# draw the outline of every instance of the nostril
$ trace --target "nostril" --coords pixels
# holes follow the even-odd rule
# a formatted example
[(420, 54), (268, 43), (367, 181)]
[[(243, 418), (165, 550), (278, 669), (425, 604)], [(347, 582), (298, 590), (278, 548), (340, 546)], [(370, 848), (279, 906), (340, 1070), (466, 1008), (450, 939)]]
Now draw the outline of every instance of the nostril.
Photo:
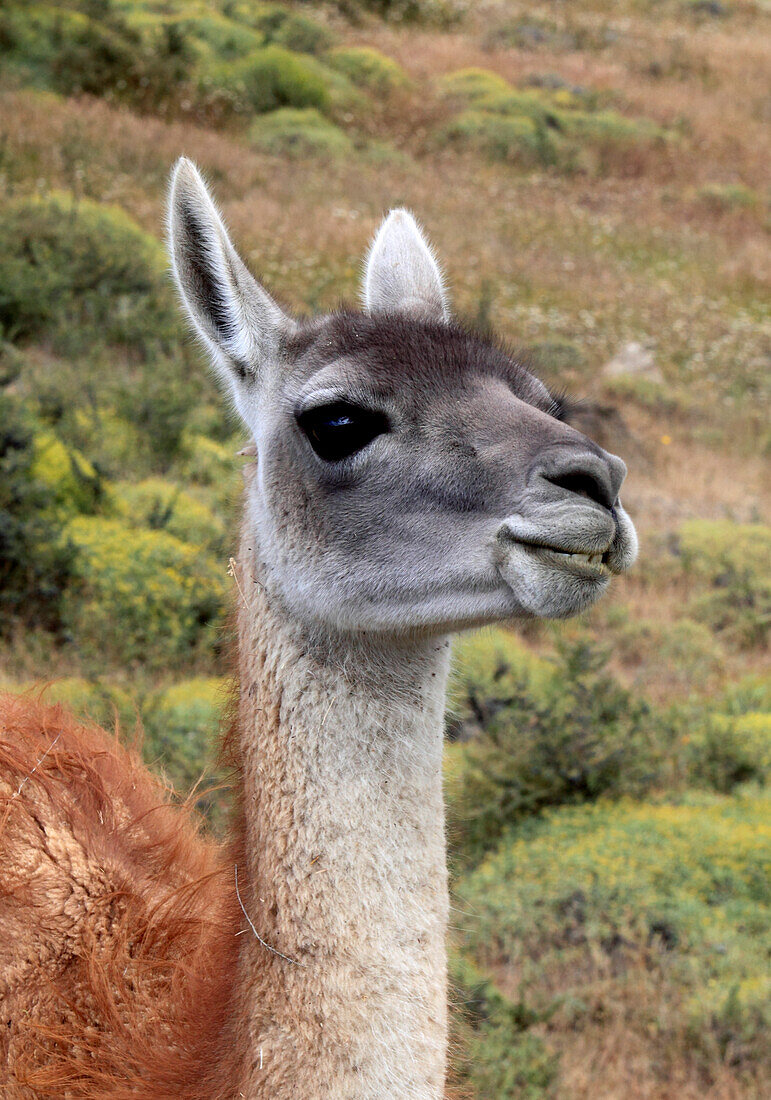
[(552, 484), (566, 491), (592, 500), (604, 508), (611, 509), (616, 501), (612, 488), (606, 480), (587, 471), (575, 471), (558, 474), (546, 475), (546, 479)]

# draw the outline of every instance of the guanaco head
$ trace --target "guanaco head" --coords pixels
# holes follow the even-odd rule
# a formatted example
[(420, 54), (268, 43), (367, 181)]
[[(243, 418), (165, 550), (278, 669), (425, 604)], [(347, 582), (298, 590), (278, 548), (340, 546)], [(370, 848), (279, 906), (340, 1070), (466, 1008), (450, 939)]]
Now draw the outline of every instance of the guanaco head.
[(175, 167), (170, 196), (170, 241), (175, 276), (184, 305), (254, 442), (258, 466), (247, 488), (247, 515), (263, 577), (294, 616), (316, 627), (347, 631), (442, 632), (518, 616), (563, 617), (587, 608), (636, 557), (637, 536), (619, 498), (626, 465), (563, 421), (561, 404), (538, 379), (494, 342), (474, 335), (453, 322), (439, 266), (410, 213), (394, 209), (380, 227), (366, 261), (362, 307), (299, 323), (286, 314), (240, 260), (195, 165), (183, 158)]

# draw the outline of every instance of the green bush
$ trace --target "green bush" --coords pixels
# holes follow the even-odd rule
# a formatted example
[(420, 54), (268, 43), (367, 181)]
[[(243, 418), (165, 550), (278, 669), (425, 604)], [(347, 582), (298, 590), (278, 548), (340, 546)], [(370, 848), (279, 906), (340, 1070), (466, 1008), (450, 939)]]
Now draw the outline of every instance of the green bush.
[(358, 17), (360, 9), (371, 12), (387, 20), (401, 23), (422, 22), (432, 23), (442, 26), (452, 25), (461, 19), (466, 5), (460, 0), (337, 0), (337, 4), (343, 13), (354, 18)]
[(511, 91), (511, 85), (502, 77), (492, 71), (479, 68), (468, 68), (453, 72), (442, 77), (438, 82), (439, 91), (444, 97), (454, 99), (467, 105), (487, 96)]
[(455, 145), (480, 152), (494, 160), (504, 161), (528, 168), (556, 163), (558, 156), (554, 138), (543, 125), (539, 125), (534, 119), (526, 116), (509, 116), (482, 110), (468, 110), (462, 112), (444, 128), (441, 135), (443, 140)]
[(212, 770), (218, 731), (222, 722), (231, 683), (223, 678), (195, 678), (176, 683), (149, 696), (143, 707), (142, 714), (145, 730), (144, 752), (149, 763), (160, 763), (179, 793), (187, 793), (200, 779), (206, 769)]
[(124, 345), (144, 350), (150, 341), (156, 343), (175, 337), (179, 329), (166, 272), (167, 261), (159, 243), (141, 230), (123, 210), (63, 194), (51, 194), (44, 198), (31, 197), (12, 200), (0, 207), (0, 324), (12, 341), (51, 337), (58, 346), (81, 352), (84, 342)]
[(354, 84), (368, 89), (381, 95), (387, 94), (400, 87), (406, 86), (408, 82), (407, 75), (397, 62), (371, 47), (349, 47), (335, 49), (328, 57), (330, 65), (346, 75)]
[(158, 21), (152, 27), (152, 33), (143, 33), (107, 0), (83, 0), (74, 4), (33, 5), (16, 3), (12, 1), (0, 16), (0, 53), (6, 54), (10, 64), (41, 84), (67, 95), (85, 93), (124, 100), (140, 106), (155, 106), (165, 101), (186, 79), (193, 57), (179, 23)]
[(595, 105), (591, 97), (579, 95), (569, 88), (517, 90), (495, 74), (484, 70), (470, 69), (451, 74), (443, 79), (440, 86), (445, 96), (467, 106), (442, 130), (441, 139), (459, 146), (475, 149), (492, 159), (519, 163), (526, 167), (554, 165), (563, 171), (609, 169), (624, 163), (631, 151), (638, 151), (665, 141), (669, 135), (648, 119), (629, 119), (615, 112), (586, 109)]
[(36, 476), (35, 430), (36, 426), (17, 400), (6, 395), (0, 389), (0, 636), (10, 630), (14, 620), (22, 619), (29, 625), (57, 629), (60, 623), (62, 592), (69, 579), (72, 560), (71, 549), (61, 543), (61, 522), (59, 516), (59, 488)]
[(556, 674), (555, 666), (550, 662), (534, 655), (520, 639), (509, 630), (493, 627), (460, 636), (453, 646), (453, 668), (450, 686), (448, 732), (452, 740), (464, 740), (479, 733), (509, 699), (524, 686), (537, 697), (543, 698)]
[(707, 716), (700, 726), (686, 738), (691, 783), (726, 793), (745, 782), (767, 783), (771, 777), (771, 712), (758, 712), (735, 716), (717, 715)]
[(136, 429), (154, 459), (154, 468), (165, 472), (183, 450), (183, 438), (189, 419), (195, 415), (200, 402), (212, 393), (212, 383), (206, 371), (197, 365), (192, 368), (189, 360), (183, 353), (173, 356), (157, 355), (143, 365), (130, 379), (117, 381), (112, 392), (116, 414)]
[(92, 464), (76, 450), (65, 446), (51, 431), (36, 432), (33, 442), (33, 455), (30, 471), (32, 477), (50, 491), (50, 507), (62, 523), (77, 514), (91, 514), (98, 510), (104, 493), (103, 484)]
[[(464, 946), (481, 961), (507, 961), (527, 986), (536, 1010), (550, 1006), (557, 975), (562, 1003), (563, 1026), (575, 1028), (595, 984), (604, 1003), (614, 998), (613, 979), (634, 989), (647, 974), (659, 981), (656, 1015), (646, 1014), (645, 998), (641, 998), (639, 1028), (658, 1043), (669, 1042), (675, 1029), (689, 1047), (721, 1045), (714, 1055), (719, 1064), (729, 1045), (742, 1050), (748, 1063), (763, 1056), (771, 1002), (765, 957), (770, 903), (767, 855), (769, 837), (769, 802), (766, 796), (693, 795), (677, 804), (600, 803), (552, 810), (520, 824), (456, 889), (475, 919), (465, 921)], [(573, 1023), (565, 1018), (572, 1000)], [(633, 1017), (636, 999), (628, 1000)]]
[(332, 45), (333, 37), (328, 28), (302, 14), (288, 11), (282, 8), (272, 7), (267, 11), (255, 17), (255, 26), (264, 33), (266, 42), (276, 44), (297, 52), (317, 55), (322, 53)]
[(220, 60), (231, 60), (245, 56), (263, 45), (265, 40), (264, 34), (241, 22), (229, 18), (213, 10), (204, 14), (184, 16), (180, 21), (181, 30), (185, 36), (206, 46), (214, 57)]
[(181, 438), (180, 454), (176, 469), (180, 478), (186, 482), (207, 489), (213, 506), (227, 513), (238, 498), (242, 485), (235, 445), (227, 446), (199, 433), (186, 431)]
[(521, 998), (517, 1004), (505, 996), (488, 977), (482, 974), (466, 956), (450, 953), (450, 974), (451, 996), (455, 1009), (452, 1017), (453, 1077), (465, 1096), (468, 1089), (481, 1100), (493, 1097), (515, 1097), (525, 1100), (545, 1100), (552, 1095), (557, 1078), (558, 1060), (532, 1028), (550, 1014), (534, 1012)]
[(771, 572), (767, 566), (771, 557), (771, 527), (760, 524), (736, 524), (727, 520), (691, 520), (682, 525), (678, 535), (678, 545), (682, 570), (702, 588), (707, 587), (707, 593), (693, 596), (690, 607), (694, 615), (741, 646), (748, 647), (766, 644), (771, 623)]
[(458, 811), (461, 816), (465, 851), (474, 858), (491, 845), (508, 827), (550, 806), (596, 800), (603, 795), (617, 795), (646, 789), (655, 773), (650, 709), (603, 670), (608, 656), (584, 642), (560, 648), (558, 672), (537, 693), (524, 677), (487, 702), (487, 714), (482, 732), (468, 747)]
[(759, 202), (757, 193), (751, 189), (741, 184), (729, 184), (711, 183), (701, 186), (696, 193), (696, 200), (714, 214), (721, 214), (741, 210), (749, 210), (755, 208)]
[(750, 713), (765, 712), (771, 712), (771, 674), (754, 674), (743, 677), (729, 686), (720, 697), (715, 708), (719, 713), (731, 716), (738, 716)]
[(329, 89), (317, 67), (311, 60), (278, 46), (267, 46), (231, 63), (221, 65), (212, 70), (211, 79), (212, 83), (228, 92), (247, 108), (258, 113), (268, 112), (281, 107), (314, 107), (322, 110), (328, 106), (330, 99)]
[(74, 547), (73, 577), (64, 596), (62, 615), (77, 645), (88, 656), (111, 657), (122, 662), (141, 661), (152, 668), (193, 659), (201, 650), (210, 650), (215, 645), (226, 605), (228, 587), (224, 565), (164, 531), (142, 531), (112, 519), (77, 517), (64, 530), (65, 541)]
[(270, 154), (285, 156), (341, 156), (351, 152), (353, 144), (344, 132), (313, 108), (297, 108), (285, 107), (256, 118), (250, 129), (250, 140), (255, 147)]
[(137, 710), (129, 694), (115, 685), (101, 680), (92, 680), (79, 676), (70, 676), (47, 681), (42, 688), (38, 682), (20, 683), (0, 682), (0, 689), (14, 694), (31, 692), (35, 698), (39, 696), (45, 704), (61, 703), (80, 720), (95, 722), (108, 729), (115, 728), (116, 721), (122, 733), (130, 737), (136, 725)]
[(208, 507), (179, 486), (159, 478), (150, 478), (138, 483), (122, 482), (113, 486), (111, 492), (112, 505), (120, 519), (128, 525), (166, 531), (183, 542), (202, 547), (219, 556), (224, 553), (225, 531), (223, 520)]
[(648, 681), (653, 680), (659, 685), (666, 684), (682, 690), (704, 689), (724, 669), (725, 651), (719, 640), (706, 625), (689, 618), (681, 618), (670, 623), (636, 617), (616, 624), (614, 647), (616, 654), (628, 669), (641, 668), (641, 673)]

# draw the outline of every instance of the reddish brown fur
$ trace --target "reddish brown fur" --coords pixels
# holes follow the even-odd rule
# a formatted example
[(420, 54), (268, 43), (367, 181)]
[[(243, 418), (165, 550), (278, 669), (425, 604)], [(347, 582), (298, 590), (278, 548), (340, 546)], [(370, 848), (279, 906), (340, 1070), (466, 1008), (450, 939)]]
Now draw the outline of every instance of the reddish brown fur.
[(232, 886), (233, 855), (201, 836), (192, 809), (171, 804), (168, 790), (146, 770), (139, 757), (99, 727), (77, 723), (61, 706), (47, 706), (28, 697), (0, 696), (0, 1007), (0, 1091), (7, 1100), (53, 1097), (80, 1100), (116, 1100), (123, 1098), (206, 1100), (231, 1096), (234, 1067), (230, 999), (237, 963), (239, 916)]

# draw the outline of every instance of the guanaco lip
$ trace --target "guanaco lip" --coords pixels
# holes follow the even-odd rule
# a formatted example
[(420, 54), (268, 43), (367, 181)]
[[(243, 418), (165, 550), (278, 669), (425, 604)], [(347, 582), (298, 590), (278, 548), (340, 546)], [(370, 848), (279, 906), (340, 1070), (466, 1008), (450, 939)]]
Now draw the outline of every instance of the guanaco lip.
[(526, 542), (517, 540), (517, 544), (526, 550), (554, 565), (585, 576), (600, 577), (610, 576), (612, 572), (610, 565), (610, 548), (603, 551), (583, 551), (560, 548), (552, 545)]

